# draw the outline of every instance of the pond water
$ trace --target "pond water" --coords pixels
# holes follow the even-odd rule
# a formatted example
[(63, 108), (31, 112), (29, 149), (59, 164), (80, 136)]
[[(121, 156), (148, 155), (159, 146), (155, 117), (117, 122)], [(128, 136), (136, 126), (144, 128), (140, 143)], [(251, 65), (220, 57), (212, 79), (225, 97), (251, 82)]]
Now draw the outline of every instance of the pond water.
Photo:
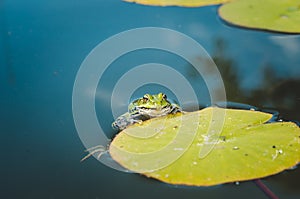
[[(261, 109), (277, 110), (281, 117), (287, 120), (300, 121), (300, 36), (271, 33), (241, 29), (226, 25), (216, 16), (218, 6), (198, 8), (160, 7), (150, 7), (126, 3), (118, 0), (110, 1), (106, 0), (66, 1), (3, 0), (0, 4), (0, 70), (1, 112), (0, 116), (1, 146), (1, 179), (0, 194), (1, 198), (140, 198), (148, 199), (157, 198), (267, 198), (252, 182), (243, 182), (238, 185), (228, 184), (205, 188), (201, 187), (186, 187), (169, 185), (135, 174), (125, 173), (109, 168), (92, 158), (81, 163), (85, 148), (78, 135), (74, 124), (72, 112), (72, 92), (76, 75), (84, 59), (99, 43), (116, 34), (133, 28), (152, 27), (168, 28), (185, 34), (200, 43), (215, 61), (224, 81), (228, 101), (252, 105)], [(171, 53), (148, 49), (130, 53), (121, 57), (111, 64), (110, 68), (104, 72), (97, 89), (95, 103), (98, 117), (102, 118), (99, 122), (109, 138), (115, 135), (110, 126), (113, 116), (110, 105), (110, 99), (114, 86), (123, 73), (138, 65), (153, 62), (172, 66), (187, 78), (197, 92), (200, 108), (210, 104), (209, 94), (203, 80), (185, 61)], [(300, 177), (300, 169), (294, 169), (262, 180), (281, 198), (290, 199), (300, 197), (300, 187), (298, 181)], [(137, 97), (146, 92), (155, 93), (162, 91), (176, 99), (177, 95), (163, 85), (148, 84), (137, 88), (132, 97)], [(126, 110), (127, 99), (120, 99), (120, 112)]]

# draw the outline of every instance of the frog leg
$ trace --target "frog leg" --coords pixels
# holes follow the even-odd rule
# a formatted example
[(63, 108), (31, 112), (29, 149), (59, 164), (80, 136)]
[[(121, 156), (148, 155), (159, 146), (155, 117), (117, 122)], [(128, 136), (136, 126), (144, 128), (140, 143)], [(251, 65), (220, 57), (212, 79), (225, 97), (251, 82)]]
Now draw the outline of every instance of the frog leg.
[(126, 127), (135, 123), (141, 123), (143, 121), (140, 117), (142, 116), (138, 113), (128, 113), (128, 112), (120, 116), (112, 123), (112, 127), (117, 130), (122, 130), (126, 128)]
[(176, 104), (172, 104), (172, 109), (171, 113), (175, 114), (174, 113), (182, 112), (182, 110), (180, 106)]
[(108, 148), (102, 145), (98, 145), (96, 146), (95, 146), (85, 150), (85, 152), (88, 152), (88, 155), (87, 155), (81, 159), (81, 162), (85, 160), (95, 154), (99, 152), (99, 153), (97, 157), (98, 160), (101, 156), (102, 155), (108, 151), (107, 149)]
[(112, 123), (112, 127), (117, 130), (122, 130), (131, 123), (130, 118), (130, 114), (128, 113), (126, 113), (120, 116)]

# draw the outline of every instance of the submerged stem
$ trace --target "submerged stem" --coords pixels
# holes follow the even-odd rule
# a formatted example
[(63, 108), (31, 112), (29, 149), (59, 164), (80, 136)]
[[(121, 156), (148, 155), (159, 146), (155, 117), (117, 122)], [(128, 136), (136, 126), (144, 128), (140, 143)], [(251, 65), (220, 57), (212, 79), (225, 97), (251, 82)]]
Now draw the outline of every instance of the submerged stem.
[(271, 199), (279, 199), (279, 197), (277, 197), (264, 183), (259, 179), (255, 179), (257, 180), (253, 180), (253, 181), (257, 186), (258, 187)]

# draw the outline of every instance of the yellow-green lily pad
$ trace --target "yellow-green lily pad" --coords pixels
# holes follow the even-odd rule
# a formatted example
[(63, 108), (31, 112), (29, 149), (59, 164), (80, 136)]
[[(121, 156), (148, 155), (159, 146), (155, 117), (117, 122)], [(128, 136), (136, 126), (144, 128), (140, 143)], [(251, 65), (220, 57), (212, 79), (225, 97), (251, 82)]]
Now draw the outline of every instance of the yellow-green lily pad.
[(288, 33), (300, 33), (300, 0), (263, 0), (265, 1), (257, 0), (237, 0), (230, 3), (224, 4), (219, 10), (219, 14), (221, 18), (231, 24), (248, 28), (259, 29), (271, 31), (281, 32)]
[(211, 5), (215, 5), (225, 3), (233, 0), (125, 0), (123, 1), (130, 2), (134, 2), (140, 4), (146, 5), (161, 6), (175, 6), (192, 7), (197, 7)]
[[(289, 122), (280, 122), (266, 123), (273, 115), (257, 111), (229, 109), (225, 109), (213, 107), (209, 107), (198, 111), (157, 118), (145, 121), (140, 124), (135, 124), (122, 131), (115, 137), (110, 146), (109, 151), (113, 159), (126, 168), (134, 172), (137, 172), (170, 184), (176, 184), (200, 186), (207, 186), (231, 182), (255, 179), (272, 175), (294, 166), (300, 162), (300, 129), (295, 123)], [(217, 110), (223, 111), (225, 115), (222, 131), (215, 140), (214, 147), (210, 153), (203, 158), (199, 158), (199, 152), (205, 145), (208, 136), (207, 132), (210, 126), (217, 124), (211, 114)]]

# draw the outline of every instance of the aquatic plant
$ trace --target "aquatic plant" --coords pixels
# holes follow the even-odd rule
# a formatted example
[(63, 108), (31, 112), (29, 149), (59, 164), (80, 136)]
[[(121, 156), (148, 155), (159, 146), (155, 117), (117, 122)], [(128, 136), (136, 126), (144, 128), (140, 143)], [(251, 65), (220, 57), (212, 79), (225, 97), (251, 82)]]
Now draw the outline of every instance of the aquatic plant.
[(218, 11), (220, 17), (225, 21), (232, 25), (247, 28), (258, 29), (268, 31), (272, 31), (286, 33), (300, 33), (300, 0), (286, 0), (282, 1), (266, 0), (262, 1), (258, 0), (213, 0), (168, 0), (124, 0), (130, 2), (134, 2), (146, 5), (165, 6), (174, 6), (195, 7), (211, 5), (222, 4)]
[[(183, 115), (165, 117), (152, 119), (129, 127), (118, 134), (111, 144), (109, 150), (112, 157), (123, 166), (128, 169), (171, 184), (180, 184), (198, 186), (209, 186), (224, 183), (256, 179), (275, 174), (292, 167), (298, 164), (300, 160), (300, 129), (295, 123), (289, 122), (278, 122), (266, 123), (272, 118), (272, 114), (249, 110), (245, 110), (225, 109), (226, 115), (221, 134), (215, 141), (213, 150), (208, 155), (203, 158), (199, 158), (199, 151), (207, 142), (207, 132), (211, 123), (217, 121), (211, 121), (213, 111), (221, 108), (211, 107), (199, 111), (187, 113)], [(173, 157), (171, 153), (177, 153), (177, 151), (182, 151), (182, 155), (168, 165), (162, 165), (164, 161)], [(193, 139), (188, 148), (180, 148), (180, 143), (182, 139), (186, 140)], [(153, 132), (153, 136), (138, 137), (134, 136), (140, 134), (144, 136), (145, 132)], [(173, 148), (167, 150), (165, 154), (165, 148), (172, 143), (176, 143)], [(152, 154), (150, 154), (159, 151), (159, 157)], [(179, 131), (183, 137), (178, 140)], [(195, 130), (196, 125), (196, 135), (192, 137)], [(160, 165), (156, 163), (160, 161)], [(199, 120), (198, 124), (195, 122)]]

